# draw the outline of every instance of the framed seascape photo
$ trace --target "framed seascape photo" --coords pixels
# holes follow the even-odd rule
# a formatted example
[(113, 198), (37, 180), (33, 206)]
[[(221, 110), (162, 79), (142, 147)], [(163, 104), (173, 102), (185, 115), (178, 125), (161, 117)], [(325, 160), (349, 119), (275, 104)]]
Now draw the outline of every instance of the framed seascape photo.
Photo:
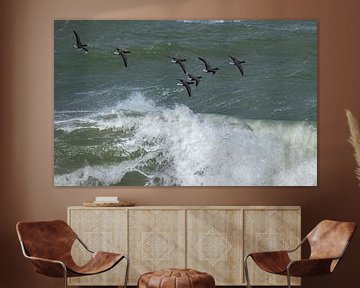
[(317, 22), (308, 20), (127, 20), (54, 20), (54, 186), (110, 186), (114, 185), (159, 186), (317, 186)]

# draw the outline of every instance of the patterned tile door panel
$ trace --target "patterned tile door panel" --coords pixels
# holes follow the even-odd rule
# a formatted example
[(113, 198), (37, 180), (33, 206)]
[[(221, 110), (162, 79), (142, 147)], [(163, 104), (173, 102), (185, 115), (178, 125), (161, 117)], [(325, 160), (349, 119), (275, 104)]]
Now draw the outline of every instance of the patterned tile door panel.
[[(68, 217), (69, 224), (89, 248), (94, 251), (102, 251), (120, 253), (127, 253), (127, 215), (125, 209), (108, 210), (102, 209), (84, 209), (82, 210), (70, 210)], [(125, 266), (125, 261), (122, 261), (114, 268), (107, 272), (91, 276), (69, 278), (69, 285), (122, 285), (124, 280)], [(80, 243), (76, 241), (72, 249), (72, 254), (76, 263), (83, 264), (87, 262), (90, 257), (89, 253), (84, 249)]]
[(131, 266), (129, 280), (131, 284), (136, 284), (140, 275), (146, 272), (151, 271), (168, 268), (185, 268), (185, 210), (153, 210), (145, 209), (143, 210), (129, 210), (129, 254), (131, 261)]
[(242, 250), (242, 210), (216, 210), (187, 210), (187, 266), (200, 271), (205, 271), (213, 275), (217, 285), (238, 285), (242, 283), (242, 261), (243, 257)]
[[(253, 252), (270, 251), (291, 249), (296, 247), (299, 244), (301, 235), (300, 226), (300, 210), (278, 210), (264, 209), (262, 210), (245, 210), (244, 213), (244, 255)], [(258, 268), (250, 258), (249, 261), (249, 271), (250, 281), (252, 285), (286, 285), (286, 277), (267, 273)], [(301, 255), (301, 251), (299, 249), (296, 253), (292, 253), (291, 258), (296, 259), (300, 259)], [(298, 285), (302, 282), (297, 278), (292, 278), (292, 284)]]

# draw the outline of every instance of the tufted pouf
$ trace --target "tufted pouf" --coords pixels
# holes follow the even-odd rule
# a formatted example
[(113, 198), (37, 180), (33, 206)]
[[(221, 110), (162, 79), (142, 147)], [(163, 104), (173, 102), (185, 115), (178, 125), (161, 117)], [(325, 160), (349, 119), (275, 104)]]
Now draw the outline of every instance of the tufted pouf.
[(151, 272), (146, 273), (141, 276), (138, 281), (138, 288), (215, 288), (215, 281), (212, 275), (204, 272), (200, 272), (195, 270), (189, 269), (165, 269), (167, 270), (162, 270)]

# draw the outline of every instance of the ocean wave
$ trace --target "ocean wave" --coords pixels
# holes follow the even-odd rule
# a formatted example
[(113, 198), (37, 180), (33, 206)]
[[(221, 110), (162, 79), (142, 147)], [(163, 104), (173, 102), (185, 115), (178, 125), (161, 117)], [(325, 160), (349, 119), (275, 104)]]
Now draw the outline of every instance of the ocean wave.
[(175, 20), (178, 22), (186, 23), (191, 24), (195, 23), (196, 25), (196, 23), (201, 24), (216, 24), (228, 22), (232, 22), (229, 20)]
[[(129, 158), (118, 163), (108, 162), (97, 165), (85, 159), (81, 167), (65, 173), (55, 175), (54, 181), (56, 186), (105, 185), (130, 185), (123, 180), (133, 172), (145, 180), (137, 185), (158, 185), (169, 186), (174, 185), (191, 186), (312, 186), (317, 184), (317, 140), (316, 124), (309, 122), (297, 122), (258, 120), (246, 120), (220, 115), (195, 113), (183, 105), (176, 106), (172, 109), (159, 106), (153, 101), (147, 99), (139, 92), (119, 103), (116, 107), (69, 121), (56, 123), (56, 131), (63, 131), (64, 134), (83, 130), (91, 124), (99, 133), (105, 130), (114, 132), (107, 142), (113, 149), (120, 149), (130, 154)], [(129, 132), (124, 134), (115, 133), (120, 130)], [(55, 146), (63, 140), (56, 138)], [(96, 154), (103, 150), (96, 148)], [(90, 145), (85, 149), (90, 149), (95, 146)]]
[[(230, 20), (225, 20), (215, 19), (213, 20), (177, 20), (177, 22), (188, 24), (207, 24), (211, 25), (215, 24), (234, 23), (239, 23), (245, 27), (252, 28), (257, 28), (261, 27), (261, 29), (265, 29), (283, 31), (290, 31), (307, 30), (316, 31), (317, 27), (313, 24), (317, 22), (309, 20), (308, 21), (290, 20), (281, 20), (283, 21), (275, 20), (267, 20), (263, 21), (255, 20), (242, 20), (238, 19)], [(264, 22), (268, 23), (268, 27), (264, 27)], [(271, 25), (272, 23), (277, 25)]]

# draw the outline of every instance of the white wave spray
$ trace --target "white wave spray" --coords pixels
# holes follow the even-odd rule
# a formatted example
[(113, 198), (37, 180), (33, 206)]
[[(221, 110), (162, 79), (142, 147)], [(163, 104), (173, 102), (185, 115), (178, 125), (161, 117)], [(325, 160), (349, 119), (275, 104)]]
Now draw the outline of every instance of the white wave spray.
[(84, 118), (55, 123), (55, 128), (70, 131), (83, 128), (83, 123), (99, 129), (126, 129), (132, 132), (130, 136), (119, 139), (114, 145), (129, 152), (141, 149), (146, 152), (136, 158), (116, 164), (97, 166), (87, 166), (69, 173), (55, 176), (55, 186), (103, 185), (119, 184), (127, 172), (137, 172), (147, 177), (146, 185), (216, 186), (312, 186), (317, 184), (317, 136), (316, 127), (313, 123), (261, 120), (244, 120), (222, 115), (206, 114), (196, 114), (187, 107), (182, 105), (176, 106), (172, 109), (158, 106), (152, 101), (148, 100), (139, 93), (135, 93), (132, 97), (119, 103), (117, 107)]

